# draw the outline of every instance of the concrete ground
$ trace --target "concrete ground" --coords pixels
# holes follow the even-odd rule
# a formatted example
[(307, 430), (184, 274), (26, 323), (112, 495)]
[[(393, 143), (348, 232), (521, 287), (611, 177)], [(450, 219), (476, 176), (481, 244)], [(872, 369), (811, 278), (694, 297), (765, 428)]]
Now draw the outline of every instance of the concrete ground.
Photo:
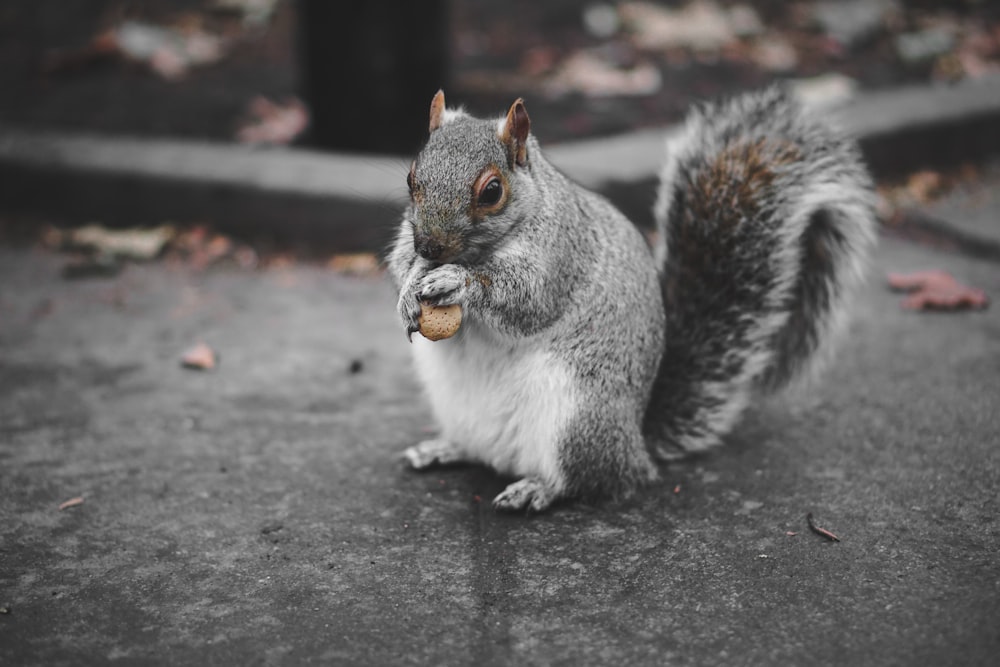
[[(405, 469), (397, 453), (434, 429), (408, 362), (408, 351), (386, 280), (348, 278), (308, 265), (254, 272), (222, 268), (200, 272), (163, 263), (130, 266), (117, 279), (61, 280), (63, 257), (35, 249), (0, 246), (0, 665), (141, 664), (703, 665), (994, 665), (1000, 650), (1000, 415), (1000, 309), (948, 314), (906, 312), (883, 284), (885, 272), (941, 268), (997, 298), (1000, 292), (998, 265), (885, 238), (842, 352), (818, 385), (757, 407), (723, 448), (703, 459), (665, 468), (662, 482), (630, 502), (597, 506), (571, 504), (535, 517), (496, 515), (488, 505), (505, 481), (474, 467), (415, 474)], [(201, 339), (221, 352), (221, 365), (212, 372), (184, 370), (179, 354)], [(805, 513), (842, 537), (834, 544), (808, 531)], [(972, 199), (992, 208), (994, 224), (1000, 217), (1000, 201)], [(60, 503), (76, 496), (83, 504), (59, 511)]]

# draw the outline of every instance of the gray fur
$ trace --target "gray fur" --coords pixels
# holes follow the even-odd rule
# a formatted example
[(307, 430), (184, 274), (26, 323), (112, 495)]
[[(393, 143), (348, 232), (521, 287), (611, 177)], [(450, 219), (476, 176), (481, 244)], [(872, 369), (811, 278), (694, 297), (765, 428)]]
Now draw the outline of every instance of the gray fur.
[[(730, 431), (755, 393), (780, 389), (822, 359), (845, 321), (852, 293), (861, 281), (876, 229), (872, 184), (855, 145), (803, 112), (781, 89), (772, 88), (762, 93), (703, 107), (690, 115), (682, 137), (669, 145), (655, 210), (661, 244), (657, 251), (658, 268), (663, 278), (667, 319), (666, 348), (646, 420), (646, 431), (658, 451), (698, 451), (716, 445)], [(748, 175), (718, 156), (737, 153), (740, 145), (775, 147), (786, 155), (768, 176), (774, 179), (752, 194), (760, 206), (729, 207), (735, 193), (724, 184), (727, 180), (736, 184)], [(707, 194), (696, 186), (700, 179), (723, 184)]]
[[(408, 332), (415, 331), (421, 298), (439, 304), (461, 303), (465, 319), (458, 336), (435, 344), (445, 378), (478, 372), (470, 357), (477, 350), (509, 350), (510, 355), (540, 354), (573, 375), (565, 403), (573, 409), (554, 446), (558, 470), (512, 470), (523, 479), (495, 499), (500, 509), (543, 509), (559, 497), (624, 496), (657, 475), (649, 451), (697, 450), (716, 443), (733, 424), (756, 390), (784, 385), (821, 349), (838, 322), (874, 234), (870, 183), (853, 147), (807, 119), (779, 93), (772, 91), (692, 114), (684, 140), (670, 147), (656, 210), (661, 241), (653, 256), (636, 228), (605, 199), (571, 182), (546, 161), (533, 137), (528, 137), (526, 166), (514, 164), (493, 120), (479, 120), (451, 110), (415, 160), (416, 197), (407, 210), (389, 258), (389, 270), (399, 290), (399, 312)], [(763, 159), (778, 155), (781, 165), (755, 171), (754, 189), (731, 194), (760, 196), (753, 206), (715, 218), (716, 199), (692, 203), (691, 182), (732, 142), (776, 138), (797, 148), (774, 151), (761, 142)], [(480, 217), (473, 214), (473, 182), (490, 164), (500, 170), (509, 185), (510, 197), (501, 212)], [(414, 468), (465, 458), (502, 465), (443, 436), (406, 451)], [(414, 250), (415, 237), (431, 235), (451, 248), (443, 264), (423, 258)], [(509, 416), (522, 435), (538, 425), (519, 422), (517, 412)], [(438, 419), (447, 426), (450, 406), (438, 407)], [(704, 257), (724, 260), (706, 264)]]

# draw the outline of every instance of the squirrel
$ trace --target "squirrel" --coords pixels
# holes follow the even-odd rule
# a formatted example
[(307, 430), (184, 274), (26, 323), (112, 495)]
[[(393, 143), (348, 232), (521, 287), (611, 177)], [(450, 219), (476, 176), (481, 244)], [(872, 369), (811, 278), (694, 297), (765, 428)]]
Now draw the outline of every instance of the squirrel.
[[(492, 501), (497, 510), (542, 511), (561, 499), (623, 498), (659, 476), (659, 463), (719, 445), (755, 396), (781, 389), (816, 366), (844, 326), (852, 295), (861, 284), (876, 232), (874, 188), (856, 145), (808, 114), (778, 86), (694, 108), (679, 133), (668, 140), (655, 205), (656, 232), (652, 249), (641, 232), (605, 198), (576, 184), (547, 161), (533, 134), (523, 99), (515, 100), (504, 117), (486, 121), (446, 106), (443, 91), (433, 96), (428, 139), (406, 176), (410, 199), (388, 257), (388, 270), (399, 292), (397, 309), (411, 340), (415, 366), (441, 428), (440, 436), (409, 447), (402, 455), (414, 469), (465, 462), (484, 464), (516, 479)], [(435, 342), (416, 337), (422, 305), (460, 305), (464, 318), (456, 336)]]

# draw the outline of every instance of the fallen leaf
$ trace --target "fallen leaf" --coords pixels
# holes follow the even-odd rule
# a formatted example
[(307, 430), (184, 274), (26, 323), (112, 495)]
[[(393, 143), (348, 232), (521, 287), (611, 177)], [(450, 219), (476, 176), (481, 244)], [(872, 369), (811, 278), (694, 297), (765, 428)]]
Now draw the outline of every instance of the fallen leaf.
[(806, 106), (817, 109), (824, 109), (833, 108), (845, 104), (856, 96), (859, 82), (849, 77), (838, 73), (829, 73), (808, 78), (792, 80), (791, 86), (796, 98)]
[(806, 515), (807, 524), (811, 531), (833, 542), (839, 542), (841, 541), (839, 537), (830, 531), (815, 524), (812, 513), (811, 512)]
[(290, 143), (306, 129), (309, 123), (309, 111), (301, 100), (293, 98), (282, 104), (276, 103), (264, 97), (256, 97), (251, 101), (248, 111), (249, 118), (240, 128), (237, 133), (237, 138), (241, 143), (282, 145)]
[(946, 188), (946, 183), (944, 178), (941, 173), (930, 170), (923, 170), (911, 174), (907, 180), (906, 190), (917, 203), (928, 203), (934, 200), (936, 196), (942, 194)]
[(798, 55), (792, 44), (779, 34), (766, 35), (757, 42), (751, 52), (751, 58), (758, 66), (767, 71), (776, 72), (785, 72), (794, 70), (798, 64)]
[(80, 505), (84, 503), (84, 497), (74, 497), (63, 502), (58, 506), (58, 510), (62, 511), (63, 510)]
[(213, 63), (221, 59), (225, 52), (225, 43), (222, 38), (196, 29), (186, 29), (166, 28), (136, 21), (125, 21), (109, 33), (119, 53), (127, 59), (144, 64), (165, 79), (175, 80), (183, 76), (192, 67)]
[(911, 294), (901, 302), (904, 308), (914, 310), (945, 310), (982, 309), (988, 306), (989, 300), (983, 290), (963, 285), (947, 272), (939, 270), (927, 270), (908, 274), (888, 273), (888, 284), (891, 289)]
[(233, 242), (226, 236), (219, 234), (215, 234), (210, 240), (201, 247), (202, 255), (199, 260), (206, 266), (211, 263), (229, 254), (233, 248)]
[(232, 239), (224, 235), (215, 233), (203, 226), (197, 226), (178, 234), (172, 245), (177, 257), (187, 262), (190, 267), (199, 270), (204, 269), (223, 259), (231, 258), (239, 265), (244, 268), (255, 268), (258, 262), (256, 254), (252, 249), (246, 246), (237, 246)]
[(353, 253), (351, 254), (338, 254), (333, 256), (327, 263), (327, 267), (334, 272), (345, 275), (360, 277), (364, 277), (376, 275), (380, 269), (377, 257), (372, 253)]
[(605, 60), (598, 55), (585, 51), (580, 51), (568, 57), (545, 83), (548, 93), (558, 96), (574, 93), (581, 93), (590, 97), (625, 96), (637, 96), (653, 94), (659, 90), (662, 84), (660, 72), (655, 66), (649, 63), (641, 63), (629, 68), (623, 68)]
[[(644, 49), (688, 48), (701, 51), (717, 51), (737, 38), (733, 19), (716, 3), (709, 0), (694, 0), (677, 11), (647, 2), (627, 2), (619, 6), (619, 13), (624, 24), (631, 30), (635, 44)], [(747, 17), (737, 15), (736, 20), (741, 31), (747, 31)]]
[(112, 230), (96, 224), (91, 224), (80, 228), (66, 231), (63, 237), (63, 245), (74, 248), (80, 248), (95, 251), (101, 254), (122, 258), (141, 260), (151, 260), (158, 256), (163, 249), (175, 236), (175, 229), (170, 225), (162, 225), (151, 228)]
[(42, 63), (42, 72), (55, 73), (80, 69), (85, 66), (115, 58), (144, 65), (165, 79), (178, 80), (193, 67), (216, 62), (224, 56), (228, 45), (223, 38), (203, 31), (193, 26), (162, 27), (139, 21), (129, 20), (96, 35), (84, 47), (77, 49), (52, 51), (46, 54)]
[(218, 362), (218, 357), (213, 349), (203, 342), (199, 342), (194, 346), (184, 353), (181, 359), (181, 363), (184, 368), (196, 370), (210, 370), (215, 368)]

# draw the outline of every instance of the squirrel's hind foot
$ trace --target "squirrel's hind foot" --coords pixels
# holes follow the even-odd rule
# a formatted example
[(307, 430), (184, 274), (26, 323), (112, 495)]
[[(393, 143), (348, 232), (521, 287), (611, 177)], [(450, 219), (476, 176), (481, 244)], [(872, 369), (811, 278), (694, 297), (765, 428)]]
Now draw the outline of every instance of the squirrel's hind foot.
[(441, 439), (432, 439), (423, 441), (406, 449), (401, 455), (414, 470), (422, 470), (434, 467), (462, 463), (468, 460), (464, 451), (449, 440)]
[(493, 500), (493, 508), (499, 511), (518, 511), (541, 512), (549, 508), (559, 497), (559, 493), (550, 485), (539, 478), (527, 477), (511, 484)]

